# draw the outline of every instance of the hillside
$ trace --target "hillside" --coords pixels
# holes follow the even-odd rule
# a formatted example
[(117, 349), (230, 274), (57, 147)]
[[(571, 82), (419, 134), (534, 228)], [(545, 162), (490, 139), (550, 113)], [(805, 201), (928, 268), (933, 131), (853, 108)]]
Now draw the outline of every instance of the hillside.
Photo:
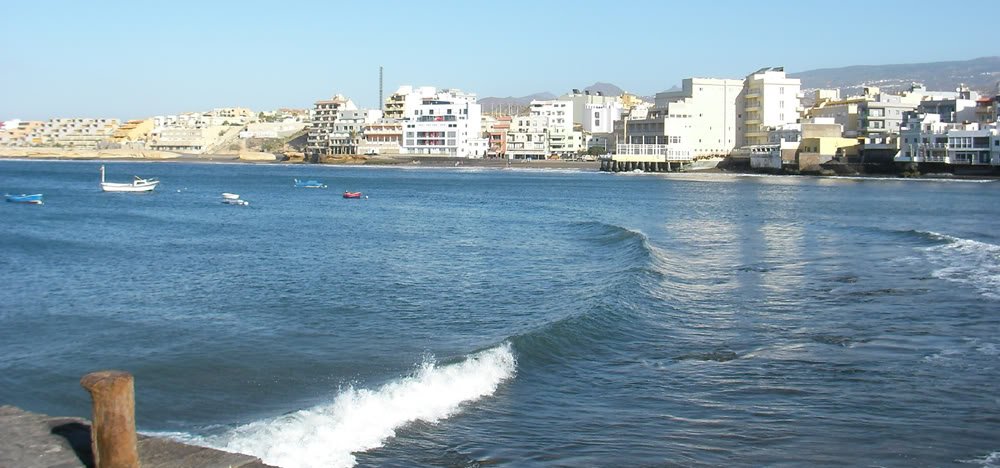
[(970, 60), (909, 64), (877, 65), (862, 65), (812, 70), (789, 74), (790, 77), (799, 78), (802, 82), (802, 89), (835, 88), (840, 89), (843, 96), (860, 94), (862, 88), (866, 86), (876, 86), (883, 90), (894, 92), (908, 89), (913, 82), (923, 83), (930, 90), (953, 90), (962, 83), (973, 89), (986, 94), (997, 94), (997, 83), (1000, 79), (1000, 57), (984, 57)]
[[(907, 90), (913, 82), (923, 83), (929, 90), (942, 91), (954, 90), (962, 83), (986, 96), (1000, 94), (998, 87), (1000, 80), (1000, 55), (961, 61), (882, 65), (861, 65), (811, 70), (788, 74), (802, 81), (802, 88), (807, 94), (806, 99), (810, 101), (809, 91), (821, 88), (840, 88), (842, 96), (859, 95), (865, 86), (876, 86), (885, 91), (896, 92)], [(555, 99), (557, 95), (550, 92), (541, 92), (521, 97), (486, 97), (479, 100), (485, 112), (506, 107), (516, 109), (525, 107), (533, 100)], [(599, 82), (582, 89), (594, 93), (598, 91), (605, 95), (620, 95), (624, 90), (610, 83)], [(644, 96), (645, 101), (652, 102), (654, 96)], [(677, 91), (680, 87), (674, 86), (666, 91)]]

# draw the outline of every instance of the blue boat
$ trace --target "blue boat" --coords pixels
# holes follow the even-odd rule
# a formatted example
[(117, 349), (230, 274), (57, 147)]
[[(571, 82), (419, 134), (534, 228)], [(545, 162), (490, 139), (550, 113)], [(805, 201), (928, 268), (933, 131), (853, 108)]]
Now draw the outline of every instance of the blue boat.
[(18, 195), (6, 194), (5, 197), (7, 202), (19, 203), (32, 204), (43, 204), (43, 194), (22, 194)]
[(314, 180), (304, 180), (294, 179), (294, 186), (300, 188), (327, 188), (327, 185), (321, 183), (321, 182)]

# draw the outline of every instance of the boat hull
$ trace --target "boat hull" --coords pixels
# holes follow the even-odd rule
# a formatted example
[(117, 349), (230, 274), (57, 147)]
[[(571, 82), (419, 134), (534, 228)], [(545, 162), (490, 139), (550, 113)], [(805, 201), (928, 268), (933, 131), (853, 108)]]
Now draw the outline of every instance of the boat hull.
[(344, 192), (343, 194), (343, 198), (358, 199), (362, 197), (362, 193), (360, 192)]
[(157, 180), (153, 182), (135, 183), (101, 183), (101, 189), (105, 192), (146, 192), (153, 191), (159, 183)]
[(30, 204), (43, 204), (43, 199), (42, 201), (43, 194), (30, 194), (13, 195), (9, 194), (4, 196), (7, 202), (15, 203)]

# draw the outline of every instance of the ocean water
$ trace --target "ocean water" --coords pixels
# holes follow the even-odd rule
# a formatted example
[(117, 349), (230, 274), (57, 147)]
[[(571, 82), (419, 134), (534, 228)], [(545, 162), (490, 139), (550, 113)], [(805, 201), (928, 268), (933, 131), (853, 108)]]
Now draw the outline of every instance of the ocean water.
[[(109, 180), (159, 176), (163, 184), (152, 194), (100, 193), (97, 162), (0, 161), (0, 192), (45, 194), (45, 206), (0, 204), (0, 402), (54, 415), (89, 417), (89, 398), (78, 382), (88, 371), (124, 369), (135, 374), (139, 431), (254, 455), (285, 467), (410, 466), (717, 466), (721, 465), (1000, 466), (1000, 182), (698, 175), (606, 174), (594, 172), (161, 163), (106, 163)], [(330, 186), (324, 190), (292, 188), (293, 178), (318, 178)], [(222, 205), (221, 192), (240, 193), (250, 207)], [(342, 200), (343, 190), (362, 190), (369, 199)]]

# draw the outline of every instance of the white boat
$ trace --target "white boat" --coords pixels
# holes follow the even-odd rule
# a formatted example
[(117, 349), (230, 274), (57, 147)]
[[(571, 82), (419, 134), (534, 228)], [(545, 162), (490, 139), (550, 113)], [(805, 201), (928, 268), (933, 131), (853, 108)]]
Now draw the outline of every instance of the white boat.
[(240, 195), (232, 193), (222, 193), (222, 203), (232, 205), (243, 206), (247, 206), (250, 204), (248, 201), (240, 199)]
[(102, 165), (100, 169), (101, 173), (101, 190), (107, 192), (145, 192), (154, 190), (159, 182), (157, 179), (145, 179), (135, 176), (131, 183), (114, 183), (105, 181), (105, 167)]

